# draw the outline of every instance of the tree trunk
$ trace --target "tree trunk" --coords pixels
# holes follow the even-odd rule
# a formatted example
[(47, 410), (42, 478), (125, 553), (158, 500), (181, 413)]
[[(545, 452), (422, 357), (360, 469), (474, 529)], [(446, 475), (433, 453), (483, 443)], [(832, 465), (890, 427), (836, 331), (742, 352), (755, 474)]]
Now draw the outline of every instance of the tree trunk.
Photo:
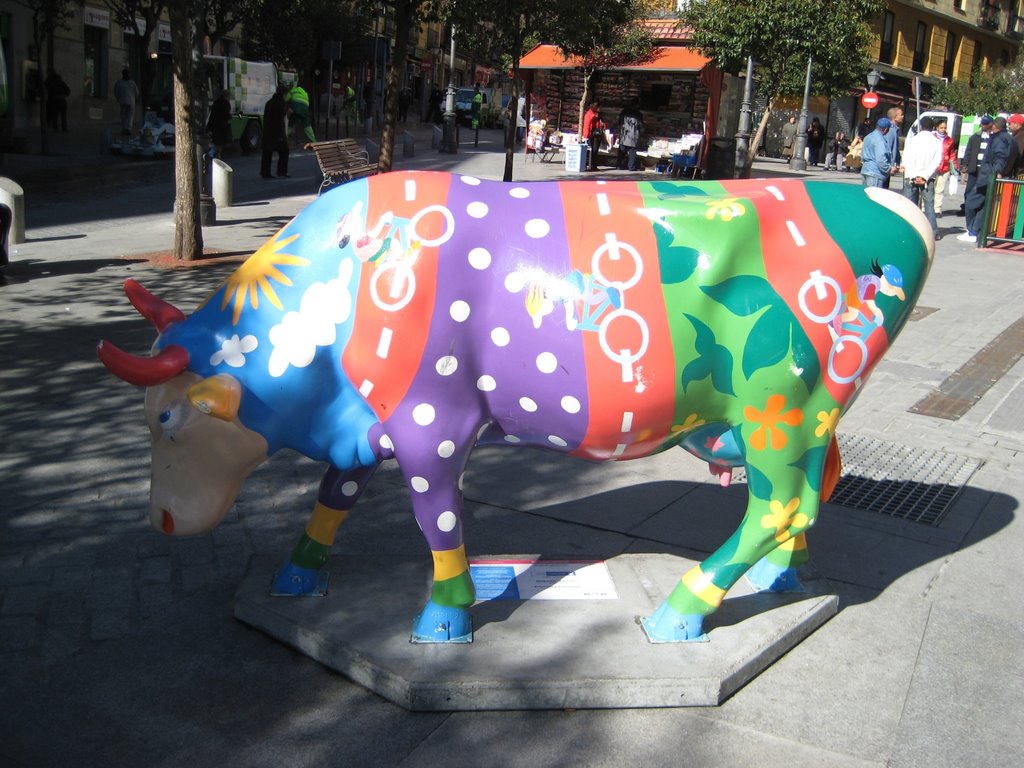
[(197, 170), (195, 121), (193, 114), (193, 94), (195, 79), (195, 63), (197, 54), (191, 2), (183, 1), (169, 4), (172, 36), (175, 140), (175, 226), (174, 259), (188, 261), (202, 257), (203, 241), (200, 216), (199, 181)]
[(391, 171), (393, 163), (399, 91), (399, 74), (406, 71), (408, 44), (413, 25), (412, 20), (416, 0), (396, 0), (394, 7), (396, 28), (394, 52), (389, 65), (386, 79), (384, 109), (382, 119), (378, 165), (380, 172)]
[(510, 182), (513, 178), (513, 170), (516, 147), (516, 140), (518, 117), (519, 112), (518, 105), (520, 92), (519, 87), (519, 56), (513, 58), (512, 92), (509, 103), (509, 119), (505, 137), (505, 160), (503, 176), (503, 181)]
[(757, 129), (749, 144), (743, 168), (741, 170), (740, 178), (750, 178), (751, 169), (756, 155), (757, 149), (760, 145), (765, 133), (769, 119), (773, 111), (773, 101), (770, 100), (760, 121)]
[(590, 96), (591, 92), (590, 84), (593, 73), (583, 70), (583, 90), (579, 104), (577, 130), (580, 143), (586, 143), (587, 137), (583, 137), (583, 125), (586, 109), (591, 100)]

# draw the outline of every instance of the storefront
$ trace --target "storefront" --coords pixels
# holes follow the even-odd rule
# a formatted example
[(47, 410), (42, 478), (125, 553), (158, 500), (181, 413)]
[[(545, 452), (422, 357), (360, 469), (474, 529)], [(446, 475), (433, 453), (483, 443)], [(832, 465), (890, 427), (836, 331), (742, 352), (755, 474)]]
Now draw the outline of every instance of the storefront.
[[(645, 132), (648, 136), (678, 137), (694, 131), (713, 135), (716, 127), (720, 93), (720, 78), (708, 59), (683, 45), (665, 45), (659, 49), (653, 60), (648, 63), (599, 71), (591, 79), (590, 99), (600, 99), (605, 119), (613, 122), (620, 110), (636, 97), (644, 114)], [(531, 119), (542, 119), (560, 131), (575, 132), (581, 115), (584, 73), (572, 60), (566, 60), (554, 45), (539, 45), (523, 57), (519, 66), (525, 77)]]

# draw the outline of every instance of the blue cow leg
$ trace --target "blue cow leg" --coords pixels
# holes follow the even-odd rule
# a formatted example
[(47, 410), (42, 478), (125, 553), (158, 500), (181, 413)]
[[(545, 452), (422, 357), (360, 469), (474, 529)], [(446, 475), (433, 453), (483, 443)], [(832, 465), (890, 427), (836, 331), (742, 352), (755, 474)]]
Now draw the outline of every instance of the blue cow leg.
[(784, 542), (770, 554), (760, 559), (746, 574), (747, 581), (758, 591), (787, 592), (800, 592), (804, 589), (798, 577), (797, 568), (808, 560), (806, 534), (802, 533)]
[(308, 596), (325, 594), (327, 586), (327, 572), (321, 570), (330, 557), (330, 551), (338, 528), (358, 499), (376, 469), (375, 465), (344, 471), (332, 467), (327, 470), (321, 482), (317, 502), (304, 532), (289, 558), (277, 573), (272, 585), (271, 594), (277, 596)]

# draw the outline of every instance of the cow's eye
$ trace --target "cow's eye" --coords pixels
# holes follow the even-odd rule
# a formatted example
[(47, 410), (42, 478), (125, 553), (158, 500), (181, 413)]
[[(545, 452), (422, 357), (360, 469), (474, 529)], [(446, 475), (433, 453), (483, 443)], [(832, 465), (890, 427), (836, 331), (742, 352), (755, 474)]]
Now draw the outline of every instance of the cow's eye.
[(175, 434), (184, 424), (188, 414), (184, 404), (177, 403), (161, 413), (158, 418), (164, 434), (172, 440)]

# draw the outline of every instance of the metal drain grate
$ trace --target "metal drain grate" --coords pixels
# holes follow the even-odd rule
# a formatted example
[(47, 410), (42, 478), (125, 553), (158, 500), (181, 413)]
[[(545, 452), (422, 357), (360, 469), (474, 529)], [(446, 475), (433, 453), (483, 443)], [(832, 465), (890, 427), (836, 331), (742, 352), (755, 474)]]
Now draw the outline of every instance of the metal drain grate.
[(843, 460), (842, 477), (830, 499), (831, 503), (936, 526), (970, 478), (983, 464), (982, 460), (934, 450), (923, 450), (886, 442), (863, 436), (839, 434), (839, 442)]

